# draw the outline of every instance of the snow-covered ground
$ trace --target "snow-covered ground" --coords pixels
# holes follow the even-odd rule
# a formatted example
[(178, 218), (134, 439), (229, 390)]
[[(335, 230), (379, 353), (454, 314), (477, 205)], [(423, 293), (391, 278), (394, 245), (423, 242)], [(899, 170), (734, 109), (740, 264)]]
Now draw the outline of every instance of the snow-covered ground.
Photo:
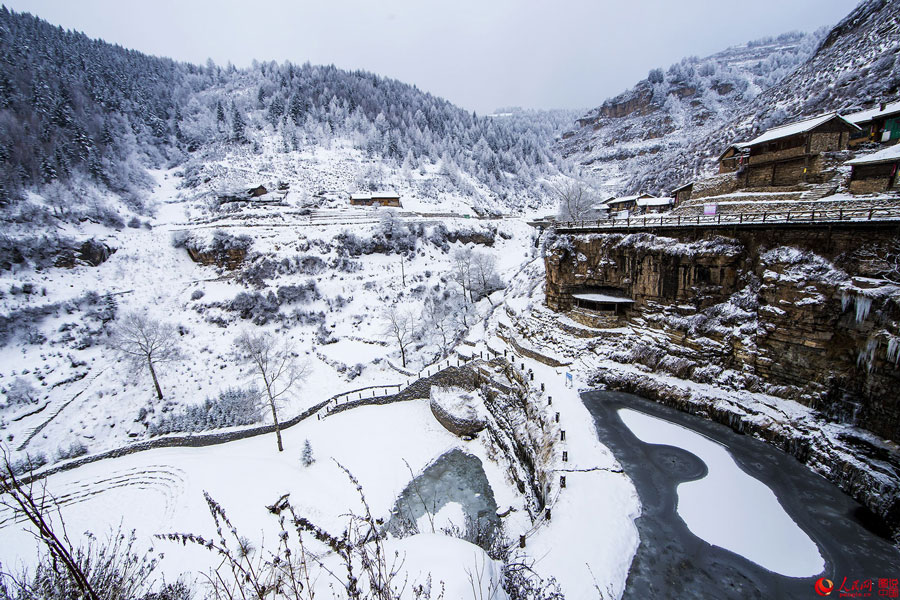
[[(72, 233), (92, 236), (118, 250), (100, 266), (5, 271), (0, 286), (33, 285), (39, 292), (27, 296), (7, 294), (0, 299), (6, 312), (31, 304), (81, 298), (88, 290), (115, 300), (117, 315), (139, 310), (177, 327), (184, 360), (167, 365), (159, 374), (165, 400), (157, 401), (148, 376), (129, 372), (104, 341), (107, 329), (81, 304), (60, 305), (34, 324), (35, 337), (17, 336), (0, 349), (0, 387), (24, 378), (37, 390), (37, 402), (3, 409), (4, 441), (16, 459), (43, 454), (50, 464), (75, 441), (94, 453), (148, 438), (147, 424), (215, 397), (226, 388), (247, 388), (253, 382), (251, 371), (237, 360), (232, 341), (242, 331), (269, 331), (290, 341), (309, 375), (279, 407), (282, 420), (347, 389), (408, 382), (439, 355), (433, 346), (422, 344), (410, 349), (407, 369), (400, 369), (401, 356), (377, 314), (387, 304), (419, 310), (427, 293), (458, 288), (450, 275), (453, 251), (467, 244), (452, 240), (446, 247), (420, 239), (402, 262), (398, 254), (343, 255), (335, 240), (345, 233), (368, 239), (383, 227), (379, 210), (347, 207), (334, 199), (311, 214), (302, 214), (289, 194), (284, 205), (246, 205), (228, 214), (208, 210), (208, 197), (177, 188), (181, 178), (173, 171), (159, 172), (152, 200), (158, 206), (150, 228), (110, 229), (88, 225)], [(515, 546), (523, 534), (527, 545), (517, 556), (544, 578), (555, 577), (567, 597), (620, 596), (638, 540), (633, 521), (641, 509), (633, 487), (608, 450), (600, 445), (575, 387), (565, 387), (565, 372), (520, 356), (514, 359), (535, 373), (532, 387), (549, 423), (557, 411), (567, 439), (558, 442), (549, 465), (568, 480), (564, 490), (555, 475), (547, 492), (551, 516), (530, 520), (523, 496), (506, 474), (508, 465), (479, 438), (466, 443), (444, 431), (430, 413), (427, 400), (356, 409), (322, 419), (312, 418), (284, 431), (285, 453), (277, 453), (273, 436), (267, 435), (209, 447), (157, 449), (95, 462), (50, 476), (47, 487), (59, 498), (69, 532), (91, 531), (101, 538), (111, 528), (136, 529), (141, 544), (166, 554), (160, 566), (169, 581), (187, 570), (195, 575), (212, 565), (214, 557), (202, 550), (152, 539), (153, 534), (172, 532), (210, 533), (215, 530), (202, 495), (205, 490), (223, 506), (239, 530), (259, 548), (274, 539), (277, 523), (265, 508), (286, 493), (302, 515), (333, 531), (346, 524), (343, 515), (359, 508), (355, 491), (332, 458), (357, 475), (376, 516), (383, 519), (410, 478), (450, 448), (459, 447), (481, 459), (494, 494), (508, 540)], [(397, 215), (399, 223), (421, 223), (427, 234), (439, 225), (450, 231), (492, 232), (493, 246), (469, 242), (469, 248), (491, 255), (507, 288), (479, 301), (460, 355), (506, 349), (515, 357), (517, 352), (496, 336), (501, 323), (508, 322), (505, 305), (530, 305), (543, 277), (531, 228), (521, 219), (480, 219), (446, 216), (467, 207), (411, 200)], [(473, 545), (429, 534), (395, 542), (407, 551), (411, 583), (428, 570), (447, 585), (445, 597), (468, 597), (473, 569), (488, 573), (486, 586), (496, 579), (498, 567)], [(197, 264), (171, 242), (174, 233), (185, 230), (203, 240), (215, 228), (253, 240), (244, 268), (238, 272)], [(275, 293), (280, 286), (305, 284), (313, 279), (317, 297), (298, 305), (282, 305), (264, 325), (243, 318), (228, 307), (238, 293)], [(261, 278), (261, 287), (240, 278), (262, 258), (278, 261), (312, 256), (326, 266), (316, 274), (290, 273)], [(7, 521), (3, 527), (0, 561), (6, 567), (35, 565), (35, 540)], [(65, 335), (87, 324), (94, 327), (91, 342), (83, 347)], [(300, 459), (304, 440), (309, 439), (317, 462), (305, 468)], [(461, 511), (449, 504), (439, 511), (437, 521), (458, 521)], [(319, 316), (309, 321), (288, 318), (294, 310)], [(472, 556), (473, 566), (460, 562), (464, 553)]]

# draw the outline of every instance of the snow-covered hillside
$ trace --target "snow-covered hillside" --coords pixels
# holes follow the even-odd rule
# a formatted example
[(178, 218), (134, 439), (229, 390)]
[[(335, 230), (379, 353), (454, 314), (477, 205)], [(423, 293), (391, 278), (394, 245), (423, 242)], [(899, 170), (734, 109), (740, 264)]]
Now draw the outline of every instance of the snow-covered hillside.
[(688, 58), (672, 65), (666, 72), (656, 70), (630, 90), (606, 102), (577, 121), (580, 127), (564, 135), (558, 145), (563, 155), (594, 171), (597, 183), (613, 194), (646, 192), (665, 194), (678, 185), (715, 172), (715, 160), (730, 143), (749, 140), (766, 129), (809, 116), (831, 111), (849, 112), (894, 99), (900, 90), (900, 64), (897, 59), (900, 4), (885, 0), (865, 0), (831, 30), (807, 34), (789, 34), (732, 48), (704, 59)]
[(656, 68), (633, 88), (606, 101), (577, 120), (578, 128), (563, 135), (558, 145), (563, 155), (586, 166), (603, 189), (611, 194), (637, 192), (663, 193), (676, 184), (689, 178), (704, 166), (704, 156), (687, 150), (701, 143), (710, 135), (742, 113), (752, 100), (789, 74), (812, 54), (824, 32), (810, 34), (792, 33), (736, 46), (702, 59), (690, 56), (664, 70)]
[[(474, 306), (461, 296), (463, 288), (454, 281), (454, 252), (467, 248), (492, 260), (501, 283), (528, 257), (532, 230), (520, 219), (470, 220), (464, 202), (450, 200), (439, 209), (459, 209), (460, 217), (429, 217), (435, 206), (410, 196), (408, 203), (418, 210), (400, 210), (387, 217), (382, 209), (348, 207), (346, 199), (327, 201), (313, 211), (302, 207), (319, 188), (312, 178), (301, 179), (307, 187), (261, 197), (258, 202), (216, 204), (217, 196), (177, 190), (180, 178), (171, 171), (156, 173), (159, 183), (152, 197), (157, 216), (142, 227), (115, 230), (92, 224), (71, 228), (70, 235), (93, 240), (115, 250), (100, 266), (80, 264), (72, 268), (17, 266), (3, 273), (2, 309), (7, 316), (0, 381), (4, 390), (20, 390), (21, 402), (7, 401), (3, 416), (6, 442), (15, 449), (53, 461), (75, 442), (94, 452), (147, 436), (164, 418), (232, 388), (248, 388), (253, 382), (247, 368), (239, 363), (232, 342), (242, 330), (266, 327), (287, 336), (311, 371), (302, 389), (283, 408), (291, 415), (347, 389), (398, 382), (444, 354), (455, 339), (492, 309), (487, 297)], [(159, 374), (166, 400), (156, 402), (147, 373), (132, 374), (108, 342), (118, 319), (134, 311), (175, 326), (184, 359), (169, 365)], [(415, 319), (406, 369), (379, 313), (392, 304), (408, 309)], [(237, 269), (193, 263), (185, 247), (201, 251), (216, 241), (226, 243), (246, 243), (246, 255)], [(429, 329), (426, 305), (443, 320)], [(238, 166), (209, 166), (243, 174)]]

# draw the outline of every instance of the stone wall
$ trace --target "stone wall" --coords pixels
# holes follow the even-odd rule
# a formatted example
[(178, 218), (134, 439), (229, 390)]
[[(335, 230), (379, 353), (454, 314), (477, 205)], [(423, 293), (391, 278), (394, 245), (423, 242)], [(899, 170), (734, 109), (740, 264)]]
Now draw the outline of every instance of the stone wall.
[(890, 189), (891, 177), (878, 178), (852, 179), (849, 184), (849, 190), (851, 194), (867, 194), (882, 193)]
[[(900, 440), (900, 366), (889, 355), (891, 345), (900, 343), (900, 286), (873, 287), (871, 265), (853, 262), (849, 257), (862, 242), (894, 244), (900, 229), (873, 226), (865, 228), (825, 228), (719, 231), (699, 229), (681, 233), (676, 240), (647, 234), (598, 234), (562, 237), (546, 252), (546, 304), (557, 312), (572, 309), (571, 294), (590, 286), (618, 288), (636, 300), (628, 322), (660, 329), (670, 346), (664, 352), (689, 358), (697, 369), (711, 363), (739, 372), (763, 391), (802, 402), (835, 419), (851, 419), (885, 438)], [(727, 327), (704, 327), (704, 323), (727, 319), (729, 312), (739, 313)]]

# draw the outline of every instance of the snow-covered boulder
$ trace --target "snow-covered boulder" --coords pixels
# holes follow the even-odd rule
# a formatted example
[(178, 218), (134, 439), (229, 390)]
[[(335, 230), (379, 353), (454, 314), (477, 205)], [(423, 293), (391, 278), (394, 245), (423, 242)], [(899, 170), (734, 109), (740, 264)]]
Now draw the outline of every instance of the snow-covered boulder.
[(484, 400), (479, 390), (470, 392), (457, 387), (444, 387), (432, 386), (430, 394), (430, 404), (431, 410), (436, 419), (449, 431), (461, 437), (472, 437), (486, 427)]

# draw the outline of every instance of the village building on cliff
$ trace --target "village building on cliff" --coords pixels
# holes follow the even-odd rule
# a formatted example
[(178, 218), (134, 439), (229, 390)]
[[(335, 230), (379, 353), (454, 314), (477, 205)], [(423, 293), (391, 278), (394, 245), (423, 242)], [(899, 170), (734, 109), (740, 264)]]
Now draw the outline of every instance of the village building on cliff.
[(731, 145), (719, 158), (720, 173), (738, 172), (744, 187), (767, 187), (796, 185), (802, 183), (821, 183), (821, 175), (827, 165), (823, 153), (847, 150), (851, 136), (862, 129), (837, 113), (827, 113), (770, 129), (750, 141)]

